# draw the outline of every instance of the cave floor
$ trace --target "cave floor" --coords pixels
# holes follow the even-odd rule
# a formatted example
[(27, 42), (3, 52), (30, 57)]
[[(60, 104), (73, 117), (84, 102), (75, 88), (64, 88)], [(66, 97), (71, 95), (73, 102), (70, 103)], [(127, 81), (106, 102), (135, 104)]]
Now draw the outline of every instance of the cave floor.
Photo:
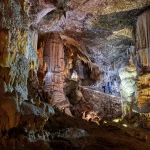
[[(57, 132), (66, 128), (77, 128), (85, 130), (88, 134), (88, 136), (79, 138), (71, 139), (66, 139), (73, 145), (74, 149), (85, 150), (150, 150), (150, 130), (137, 128), (132, 129), (134, 128), (123, 127), (122, 125), (115, 123), (109, 123), (101, 125), (98, 126), (97, 124), (93, 123), (77, 118), (70, 117), (64, 114), (60, 114), (62, 115), (54, 115), (49, 122), (45, 127), (45, 129), (50, 131), (51, 132)], [(56, 150), (61, 150), (60, 145), (56, 145), (52, 148)], [(57, 139), (58, 142), (61, 139)], [(68, 150), (71, 149), (70, 147)]]

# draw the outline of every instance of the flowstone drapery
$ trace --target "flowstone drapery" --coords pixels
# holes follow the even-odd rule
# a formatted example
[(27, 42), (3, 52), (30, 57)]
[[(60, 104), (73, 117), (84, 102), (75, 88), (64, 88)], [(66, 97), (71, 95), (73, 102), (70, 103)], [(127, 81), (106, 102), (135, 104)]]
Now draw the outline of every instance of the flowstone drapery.
[(138, 106), (141, 110), (142, 112), (146, 112), (143, 110), (148, 108), (146, 108), (150, 104), (149, 101), (149, 91), (150, 85), (149, 87), (150, 69), (149, 70), (150, 62), (150, 11), (148, 10), (139, 16), (137, 22), (136, 26), (137, 30), (136, 35), (137, 56), (138, 62), (138, 68), (140, 68), (139, 71), (138, 82), (137, 86), (138, 90)]
[(150, 127), (149, 115), (150, 109), (150, 96), (149, 92), (150, 86), (150, 10), (147, 10), (138, 17), (136, 25), (136, 49), (137, 67), (138, 73), (137, 92), (137, 105), (141, 114), (143, 122), (143, 126), (146, 127)]

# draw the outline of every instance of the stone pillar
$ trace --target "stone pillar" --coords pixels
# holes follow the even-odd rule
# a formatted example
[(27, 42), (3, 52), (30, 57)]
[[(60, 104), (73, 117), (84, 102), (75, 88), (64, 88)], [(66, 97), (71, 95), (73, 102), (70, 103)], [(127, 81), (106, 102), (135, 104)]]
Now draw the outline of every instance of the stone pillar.
[(69, 102), (66, 98), (63, 90), (64, 86), (64, 51), (62, 41), (60, 37), (59, 33), (55, 32), (55, 33), (52, 32), (48, 34), (45, 41), (44, 52), (44, 63), (46, 63), (48, 67), (48, 72), (46, 73), (45, 82), (45, 89), (53, 93), (53, 105), (55, 105), (59, 108), (61, 109), (65, 109), (66, 112), (68, 107), (69, 109)]
[(119, 74), (121, 81), (120, 88), (120, 92), (122, 99), (122, 117), (129, 116), (130, 118), (132, 114), (132, 110), (134, 105), (135, 100), (134, 95), (136, 85), (135, 83), (135, 79), (137, 74), (136, 72), (136, 68), (133, 63), (132, 60), (132, 58), (130, 58), (128, 65), (127, 65), (123, 67), (119, 70)]
[(138, 71), (137, 90), (137, 105), (141, 114), (142, 118), (144, 118), (143, 121), (143, 126), (146, 127), (150, 127), (150, 119), (149, 115), (150, 109), (150, 71), (150, 10), (143, 12), (139, 17), (138, 17), (136, 25), (136, 57), (135, 55), (136, 61), (136, 65)]

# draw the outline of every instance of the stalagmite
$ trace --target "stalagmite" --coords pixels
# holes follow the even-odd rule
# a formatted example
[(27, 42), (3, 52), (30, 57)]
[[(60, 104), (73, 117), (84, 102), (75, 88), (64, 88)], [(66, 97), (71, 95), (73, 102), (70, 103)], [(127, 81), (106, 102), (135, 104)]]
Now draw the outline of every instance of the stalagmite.
[(48, 91), (53, 93), (53, 99), (52, 104), (55, 105), (61, 109), (66, 109), (66, 111), (70, 116), (71, 114), (68, 108), (69, 108), (69, 102), (66, 98), (63, 90), (64, 84), (64, 51), (62, 42), (60, 37), (58, 33), (48, 33), (47, 37), (46, 38), (44, 49), (44, 61), (48, 66), (48, 72), (46, 73), (45, 82), (45, 89)]
[(135, 79), (136, 75), (137, 75), (135, 66), (133, 64), (132, 57), (131, 57), (127, 66), (122, 67), (119, 71), (119, 75), (121, 80), (120, 88), (120, 92), (122, 97), (122, 108), (123, 117), (128, 116), (130, 116), (132, 113), (133, 105), (134, 101), (134, 97), (133, 95), (135, 91)]

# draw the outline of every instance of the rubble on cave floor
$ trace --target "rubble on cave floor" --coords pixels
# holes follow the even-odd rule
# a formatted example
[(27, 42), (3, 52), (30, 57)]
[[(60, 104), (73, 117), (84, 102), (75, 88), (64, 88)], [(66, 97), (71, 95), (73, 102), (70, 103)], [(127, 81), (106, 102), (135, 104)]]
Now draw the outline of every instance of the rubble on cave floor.
[(125, 124), (118, 123), (114, 122), (105, 121), (101, 121), (99, 126), (96, 123), (87, 121), (80, 118), (75, 117), (71, 117), (60, 111), (55, 109), (55, 113), (47, 122), (44, 127), (41, 131), (30, 132), (26, 132), (23, 128), (13, 129), (7, 134), (1, 138), (0, 149), (5, 150), (31, 150), (35, 149), (52, 150), (117, 150), (149, 150), (150, 144), (150, 131), (146, 129), (138, 128), (134, 128)]
[[(45, 130), (50, 131), (54, 136), (54, 132), (56, 136), (53, 138), (51, 138), (51, 142), (50, 142), (53, 149), (58, 150), (62, 149), (63, 150), (63, 145), (66, 144), (66, 149), (68, 150), (73, 149), (86, 150), (110, 150), (114, 149), (121, 150), (149, 150), (150, 142), (150, 132), (147, 130), (142, 129), (138, 128), (134, 128), (126, 127), (121, 124), (117, 123), (109, 122), (102, 124), (98, 125), (95, 123), (86, 121), (81, 119), (68, 116), (65, 114), (61, 113), (57, 114), (57, 112), (48, 122), (45, 126)], [(62, 136), (61, 132), (66, 130), (69, 129), (75, 132), (70, 132), (70, 137), (68, 136)], [(75, 134), (80, 131), (83, 131), (79, 133), (81, 134), (82, 132), (82, 136), (80, 137), (73, 138)], [(67, 148), (68, 145), (68, 149)]]

